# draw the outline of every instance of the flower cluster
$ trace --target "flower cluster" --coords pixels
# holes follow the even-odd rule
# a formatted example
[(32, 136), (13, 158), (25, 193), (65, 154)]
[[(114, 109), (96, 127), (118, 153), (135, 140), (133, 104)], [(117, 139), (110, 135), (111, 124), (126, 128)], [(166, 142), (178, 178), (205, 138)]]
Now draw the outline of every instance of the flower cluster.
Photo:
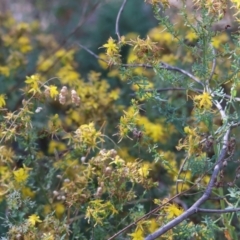
[(64, 85), (60, 91), (59, 98), (59, 100), (60, 104), (64, 105), (66, 102), (66, 97), (68, 93), (66, 85), (65, 87)]
[[(63, 86), (60, 92), (59, 97), (59, 101), (61, 105), (62, 103), (62, 105), (66, 104), (67, 97), (68, 93), (68, 90), (66, 86)], [(75, 89), (71, 90), (71, 97), (72, 103), (73, 103), (78, 106), (80, 103), (80, 98), (75, 90), (73, 90)]]
[(88, 147), (86, 148), (90, 147), (92, 149), (96, 148), (98, 143), (101, 142), (103, 142), (103, 140), (101, 132), (96, 130), (92, 121), (90, 124), (84, 124), (79, 127), (75, 132), (73, 139), (72, 137), (73, 143), (75, 148)]

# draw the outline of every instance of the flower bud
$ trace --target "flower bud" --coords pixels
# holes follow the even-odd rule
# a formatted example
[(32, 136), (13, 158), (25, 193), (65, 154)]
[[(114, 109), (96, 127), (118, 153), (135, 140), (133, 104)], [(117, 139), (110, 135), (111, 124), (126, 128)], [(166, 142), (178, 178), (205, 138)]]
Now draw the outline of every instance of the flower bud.
[(62, 96), (66, 96), (68, 92), (67, 89), (66, 85), (65, 87), (64, 85), (60, 91), (60, 93)]

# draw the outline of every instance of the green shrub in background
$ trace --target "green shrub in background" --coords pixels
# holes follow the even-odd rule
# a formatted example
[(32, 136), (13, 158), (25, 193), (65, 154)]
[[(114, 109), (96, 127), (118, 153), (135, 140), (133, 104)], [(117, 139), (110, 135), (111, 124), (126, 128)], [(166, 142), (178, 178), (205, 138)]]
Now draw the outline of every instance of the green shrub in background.
[[(152, 0), (140, 4), (139, 8), (150, 5), (159, 25), (144, 22), (133, 2), (124, 0), (117, 5), (109, 4), (98, 17), (100, 22), (90, 37), (92, 45), (85, 43), (87, 38), (71, 40), (72, 44), (59, 43), (53, 35), (42, 32), (38, 22), (18, 22), (9, 14), (2, 14), (0, 29), (1, 38), (0, 73), (1, 92), (0, 97), (0, 157), (1, 233), (3, 239), (145, 239), (216, 239), (238, 239), (239, 191), (237, 181), (239, 177), (237, 142), (239, 119), (239, 110), (237, 93), (239, 81), (239, 33), (237, 29), (239, 5), (238, 1), (194, 1), (193, 6), (183, 1), (177, 6), (166, 1)], [(213, 30), (215, 25), (231, 12), (236, 23), (226, 24), (219, 30)], [(113, 24), (105, 25), (101, 21), (109, 15), (109, 19), (115, 16)], [(73, 6), (59, 6), (58, 14), (64, 13), (68, 7), (73, 10)], [(80, 72), (90, 66), (96, 66), (87, 72)], [(75, 30), (67, 36), (76, 37)], [(89, 55), (82, 59), (83, 50)], [(134, 13), (131, 22), (130, 13)], [(97, 32), (100, 38), (94, 37)]]

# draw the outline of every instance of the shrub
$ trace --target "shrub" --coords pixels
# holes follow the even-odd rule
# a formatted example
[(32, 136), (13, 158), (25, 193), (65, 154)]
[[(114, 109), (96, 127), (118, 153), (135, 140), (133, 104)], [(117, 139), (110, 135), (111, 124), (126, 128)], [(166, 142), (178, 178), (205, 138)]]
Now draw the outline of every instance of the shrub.
[[(237, 92), (239, 85), (239, 32), (227, 23), (221, 30), (213, 30), (217, 23), (232, 11), (236, 26), (239, 22), (239, 3), (231, 0), (231, 8), (223, 1), (194, 1), (192, 6), (183, 1), (177, 7), (167, 1), (148, 0), (159, 25), (149, 30), (144, 38), (134, 33), (121, 35), (120, 23), (122, 11), (128, 7), (128, 2), (124, 0), (116, 17), (116, 39), (112, 35), (99, 48), (102, 53), (96, 54), (80, 42), (68, 47), (58, 43), (53, 35), (42, 33), (38, 23), (18, 23), (8, 14), (2, 14), (0, 29), (2, 44), (0, 74), (1, 87), (0, 102), (0, 161), (2, 233), (3, 239), (145, 239), (149, 240), (161, 237), (165, 239), (219, 239), (238, 239), (239, 193), (237, 182), (239, 175), (237, 140), (239, 121)], [(103, 68), (103, 72), (91, 71), (87, 74), (80, 74), (76, 58), (79, 48), (87, 52)], [(116, 81), (115, 87), (111, 82), (112, 78)]]

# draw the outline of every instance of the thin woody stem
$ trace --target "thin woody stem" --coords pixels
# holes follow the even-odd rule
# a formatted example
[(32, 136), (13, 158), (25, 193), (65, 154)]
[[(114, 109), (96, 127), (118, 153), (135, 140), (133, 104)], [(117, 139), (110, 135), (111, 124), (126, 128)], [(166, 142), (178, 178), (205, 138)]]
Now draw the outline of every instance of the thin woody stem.
[[(181, 73), (186, 76), (187, 76), (199, 84), (203, 86), (205, 85), (196, 77), (187, 71), (182, 69), (178, 67), (172, 66), (168, 64), (161, 62), (160, 61), (159, 67), (162, 69), (164, 69), (172, 71), (176, 71)], [(153, 66), (149, 64), (115, 64), (115, 66), (130, 67), (140, 67), (149, 68), (153, 68)], [(96, 55), (96, 54), (86, 47), (79, 43), (77, 44), (91, 55), (93, 56), (97, 59), (105, 62), (108, 63), (108, 61), (103, 59)]]
[(120, 8), (116, 19), (115, 32), (117, 34), (119, 42), (121, 39), (121, 38), (119, 30), (119, 24), (120, 18), (124, 8), (127, 1), (128, 0), (124, 0)]
[(223, 210), (219, 209), (209, 209), (199, 208), (198, 207), (197, 212), (212, 213), (221, 214), (226, 213), (239, 212), (240, 210), (240, 208), (236, 208), (224, 209)]

